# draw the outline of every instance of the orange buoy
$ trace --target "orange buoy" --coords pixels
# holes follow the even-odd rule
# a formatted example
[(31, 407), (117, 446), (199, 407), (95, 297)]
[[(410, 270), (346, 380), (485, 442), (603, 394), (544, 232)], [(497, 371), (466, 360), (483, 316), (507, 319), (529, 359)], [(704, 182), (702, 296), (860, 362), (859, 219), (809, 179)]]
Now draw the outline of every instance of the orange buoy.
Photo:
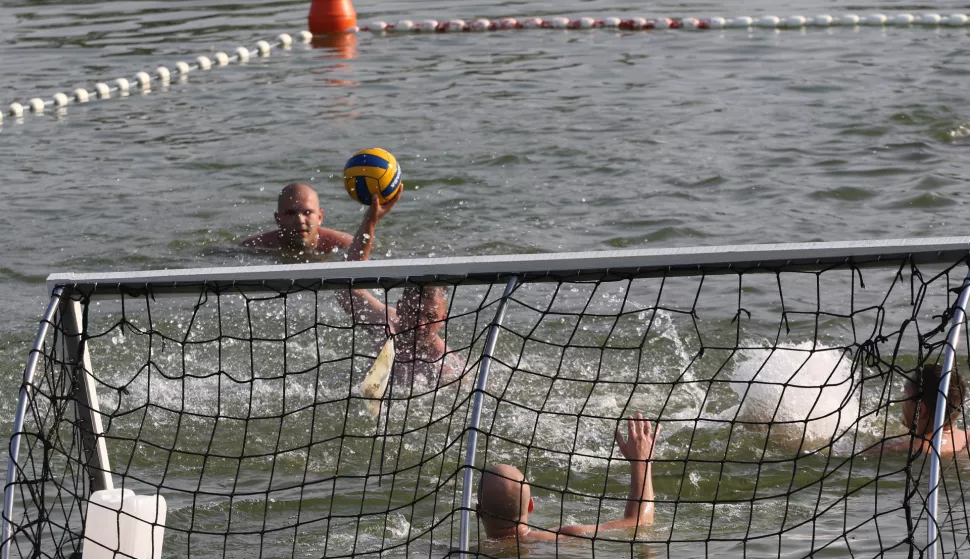
[(319, 35), (349, 31), (356, 26), (356, 13), (352, 4), (351, 0), (312, 0), (308, 18), (310, 32), (314, 35)]

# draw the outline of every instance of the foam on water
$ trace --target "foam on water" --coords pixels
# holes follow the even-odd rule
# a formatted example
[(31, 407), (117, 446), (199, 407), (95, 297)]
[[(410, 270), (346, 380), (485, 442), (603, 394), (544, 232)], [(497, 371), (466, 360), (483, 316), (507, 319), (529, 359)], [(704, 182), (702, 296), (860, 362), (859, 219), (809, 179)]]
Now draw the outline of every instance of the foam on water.
[(970, 137), (970, 123), (963, 123), (958, 126), (947, 131), (947, 134), (951, 140), (962, 140), (966, 138)]

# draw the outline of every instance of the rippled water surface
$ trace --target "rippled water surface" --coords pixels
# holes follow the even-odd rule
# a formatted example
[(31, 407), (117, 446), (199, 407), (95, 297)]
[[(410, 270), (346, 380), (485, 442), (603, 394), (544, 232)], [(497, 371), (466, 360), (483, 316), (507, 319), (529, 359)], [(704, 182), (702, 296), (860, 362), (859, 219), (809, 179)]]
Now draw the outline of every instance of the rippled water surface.
[[(0, 414), (11, 416), (14, 392), (45, 298), (44, 278), (53, 271), (100, 271), (274, 263), (274, 258), (235, 248), (240, 239), (271, 226), (276, 193), (288, 181), (308, 181), (319, 189), (329, 226), (353, 232), (361, 217), (360, 207), (345, 194), (338, 175), (348, 155), (375, 144), (393, 151), (403, 166), (407, 196), (380, 228), (376, 256), (442, 256), (775, 242), (964, 235), (970, 125), (966, 88), (967, 28), (861, 28), (780, 31), (756, 29), (699, 32), (525, 31), (409, 36), (361, 35), (351, 42), (311, 49), (300, 46), (242, 66), (219, 68), (151, 91), (18, 119), (7, 116), (0, 130), (0, 310), (0, 373), (8, 395), (0, 400)], [(0, 105), (86, 86), (223, 51), (305, 27), (305, 2), (145, 1), (3, 1), (0, 19)], [(460, 3), (419, 0), (357, 6), (360, 19), (435, 19), (539, 15), (642, 16), (776, 15), (915, 10), (920, 7), (896, 2), (847, 6), (832, 1), (652, 3), (599, 1)], [(931, 6), (937, 12), (967, 11), (964, 4), (946, 0)]]

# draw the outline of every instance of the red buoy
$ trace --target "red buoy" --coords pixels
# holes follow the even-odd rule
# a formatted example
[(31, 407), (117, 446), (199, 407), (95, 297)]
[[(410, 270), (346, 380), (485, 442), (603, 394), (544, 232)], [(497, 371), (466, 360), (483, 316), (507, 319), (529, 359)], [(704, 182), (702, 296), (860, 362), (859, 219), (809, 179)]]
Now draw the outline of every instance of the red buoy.
[(349, 31), (356, 26), (356, 13), (352, 4), (351, 0), (311, 0), (311, 5), (308, 17), (309, 29), (313, 35), (321, 35), (331, 33), (337, 33)]

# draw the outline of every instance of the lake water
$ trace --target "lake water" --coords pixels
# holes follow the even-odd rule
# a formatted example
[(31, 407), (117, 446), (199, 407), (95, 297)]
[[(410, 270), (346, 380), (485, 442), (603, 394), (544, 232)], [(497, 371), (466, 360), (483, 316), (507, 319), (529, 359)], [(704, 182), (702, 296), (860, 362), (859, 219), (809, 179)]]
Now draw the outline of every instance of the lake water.
[[(236, 249), (238, 240), (270, 227), (278, 188), (294, 180), (317, 186), (330, 227), (353, 232), (362, 210), (344, 193), (339, 174), (345, 159), (357, 149), (378, 145), (395, 153), (404, 170), (405, 198), (380, 226), (375, 257), (388, 258), (961, 235), (966, 195), (970, 119), (965, 92), (968, 29), (912, 27), (642, 32), (525, 30), (476, 34), (381, 36), (361, 34), (351, 46), (283, 51), (248, 64), (192, 73), (187, 82), (37, 116), (5, 117), (0, 133), (4, 177), (0, 207), (0, 373), (6, 396), (0, 399), (0, 414), (10, 417), (29, 344), (46, 301), (44, 278), (54, 271), (109, 271), (275, 263), (274, 257)], [(305, 2), (145, 1), (40, 2), (5, 0), (0, 11), (0, 105), (42, 97), (168, 65), (305, 28)], [(437, 19), (539, 15), (645, 17), (843, 14), (837, 2), (659, 2), (645, 9), (635, 2), (601, 1), (462, 3), (423, 0), (356, 6), (360, 20)], [(858, 14), (910, 10), (909, 3), (885, 2), (851, 6)], [(950, 0), (932, 5), (941, 14), (966, 11), (965, 5)]]

